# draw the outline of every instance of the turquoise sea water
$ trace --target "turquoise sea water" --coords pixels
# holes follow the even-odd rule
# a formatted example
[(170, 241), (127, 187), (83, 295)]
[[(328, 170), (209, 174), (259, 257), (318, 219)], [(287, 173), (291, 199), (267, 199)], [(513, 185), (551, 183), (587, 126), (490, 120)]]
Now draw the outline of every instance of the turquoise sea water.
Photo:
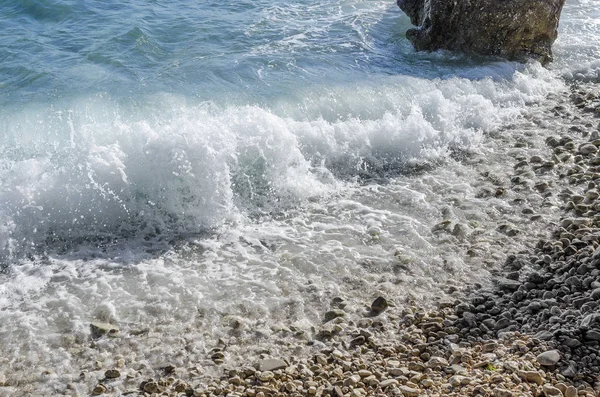
[[(415, 53), (404, 36), (409, 20), (388, 1), (330, 1), (320, 2), (302, 1), (286, 4), (273, 1), (195, 4), (136, 1), (123, 4), (89, 1), (14, 1), (1, 4), (0, 124), (1, 178), (0, 202), (5, 232), (0, 244), (5, 256), (22, 255), (24, 251), (44, 250), (48, 241), (146, 233), (196, 233), (222, 224), (229, 216), (279, 208), (336, 187), (336, 183), (354, 177), (401, 171), (407, 162), (443, 159), (450, 151), (469, 148), (483, 131), (503, 122), (503, 114), (514, 115), (522, 105), (541, 93), (534, 87), (519, 87), (517, 79), (524, 67), (491, 59), (474, 59), (450, 53)], [(563, 51), (565, 60), (587, 45), (587, 59), (595, 59), (597, 48), (584, 41), (581, 45), (570, 41)], [(574, 21), (586, 14), (589, 7), (585, 2), (572, 12)], [(597, 76), (597, 63), (582, 72)], [(593, 20), (583, 25), (594, 34)]]
[[(600, 13), (596, 0), (567, 0), (555, 49), (555, 61), (547, 70), (535, 62), (523, 65), (490, 58), (476, 58), (446, 52), (416, 53), (404, 36), (411, 23), (392, 1), (368, 0), (193, 2), (186, 1), (0, 0), (0, 329), (0, 371), (35, 390), (66, 392), (59, 386), (96, 353), (85, 349), (89, 321), (102, 320), (127, 326), (169, 324), (170, 335), (188, 335), (187, 322), (203, 306), (203, 325), (188, 361), (197, 360), (210, 345), (209, 335), (219, 335), (226, 316), (240, 316), (256, 329), (265, 318), (309, 329), (332, 295), (357, 296), (383, 290), (393, 296), (425, 296), (444, 282), (470, 279), (471, 265), (460, 256), (464, 248), (454, 240), (439, 240), (430, 229), (450, 213), (474, 229), (491, 230), (512, 211), (506, 203), (489, 204), (478, 201), (473, 180), (482, 170), (457, 160), (471, 153), (489, 159), (488, 169), (502, 173), (503, 141), (488, 138), (508, 133), (507, 127), (532, 117), (532, 110), (547, 105), (547, 95), (562, 95), (570, 84), (600, 82)], [(113, 347), (143, 363), (174, 354), (166, 345), (149, 354), (153, 342), (135, 347)], [(38, 379), (38, 368), (59, 368), (57, 378)], [(396, 263), (403, 254), (413, 265), (410, 273)], [(391, 278), (404, 279), (402, 289), (388, 285)]]
[(318, 2), (300, 1), (289, 4), (272, 1), (235, 2), (169, 3), (135, 1), (123, 4), (89, 1), (15, 1), (2, 4), (3, 47), (1, 76), (3, 92), (3, 105), (35, 101), (50, 102), (98, 93), (110, 94), (118, 100), (164, 92), (181, 94), (199, 101), (214, 101), (228, 105), (254, 103), (268, 105), (281, 100), (298, 100), (299, 88), (353, 83), (377, 76), (404, 74), (433, 77), (456, 73), (470, 61), (457, 59), (434, 63), (432, 57), (414, 55), (404, 37), (404, 32), (409, 26), (407, 19), (401, 16), (395, 6), (387, 2), (333, 1)]

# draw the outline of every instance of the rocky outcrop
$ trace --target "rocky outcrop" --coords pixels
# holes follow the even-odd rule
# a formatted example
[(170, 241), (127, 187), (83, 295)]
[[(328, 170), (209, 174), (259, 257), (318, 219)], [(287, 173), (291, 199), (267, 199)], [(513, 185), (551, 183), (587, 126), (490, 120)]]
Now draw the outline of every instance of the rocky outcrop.
[(552, 59), (551, 45), (556, 38), (560, 14), (565, 0), (396, 0), (399, 7), (410, 17), (411, 21), (418, 28), (407, 30), (407, 36), (417, 50), (431, 50), (446, 49), (486, 55), (496, 55), (505, 57), (511, 60), (521, 60), (533, 58), (545, 63)]

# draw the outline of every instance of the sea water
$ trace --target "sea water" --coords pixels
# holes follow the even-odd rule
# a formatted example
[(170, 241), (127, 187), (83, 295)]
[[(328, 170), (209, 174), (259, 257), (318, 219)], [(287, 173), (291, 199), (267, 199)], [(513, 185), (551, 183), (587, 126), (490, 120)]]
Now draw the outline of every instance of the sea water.
[[(568, 100), (568, 87), (580, 83), (600, 83), (600, 13), (596, 0), (567, 0), (554, 50), (555, 62), (547, 68), (533, 62), (522, 64), (445, 52), (416, 53), (404, 35), (411, 23), (392, 1), (368, 0), (195, 2), (131, 1), (16, 0), (0, 2), (0, 374), (9, 386), (0, 395), (85, 395), (97, 379), (80, 377), (80, 372), (93, 371), (97, 361), (111, 362), (117, 354), (133, 367), (152, 368), (167, 361), (183, 367), (203, 363), (220, 338), (229, 344), (228, 361), (243, 362), (263, 350), (289, 352), (290, 342), (278, 334), (310, 338), (333, 297), (343, 297), (356, 312), (380, 294), (400, 305), (411, 300), (426, 305), (444, 297), (447, 289), (475, 281), (485, 285), (508, 253), (534, 244), (557, 215), (556, 205), (541, 195), (487, 194), (509, 182), (515, 156), (544, 153), (544, 137), (568, 129), (545, 121), (554, 107)], [(142, 336), (91, 344), (89, 324), (95, 320), (118, 325), (122, 333)], [(538, 224), (524, 221), (521, 211), (526, 205), (542, 215)]]

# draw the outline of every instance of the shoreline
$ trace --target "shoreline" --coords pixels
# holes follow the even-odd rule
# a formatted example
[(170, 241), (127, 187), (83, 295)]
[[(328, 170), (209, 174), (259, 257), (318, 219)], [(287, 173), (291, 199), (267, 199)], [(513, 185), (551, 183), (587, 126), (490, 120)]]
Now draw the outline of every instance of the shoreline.
[[(541, 240), (531, 252), (509, 255), (492, 289), (484, 290), (467, 286), (463, 299), (440, 303), (436, 309), (429, 311), (414, 305), (403, 309), (389, 307), (384, 298), (378, 298), (357, 322), (346, 321), (343, 300), (332, 301), (332, 310), (324, 314), (326, 323), (312, 343), (321, 345), (314, 355), (297, 359), (271, 357), (267, 354), (253, 367), (224, 369), (221, 379), (204, 379), (196, 386), (181, 379), (177, 367), (165, 367), (165, 377), (141, 382), (139, 395), (170, 391), (169, 395), (207, 396), (214, 395), (243, 396), (325, 395), (340, 396), (448, 396), (471, 395), (515, 396), (600, 396), (600, 333), (594, 330), (594, 321), (600, 332), (600, 307), (595, 303), (600, 297), (600, 232), (594, 228), (600, 219), (593, 205), (599, 195), (593, 180), (600, 179), (597, 154), (600, 143), (600, 125), (587, 124), (591, 129), (589, 135), (574, 125), (569, 132), (582, 135), (579, 143), (568, 136), (546, 138), (550, 160), (533, 157), (515, 164), (514, 187), (522, 184), (518, 175), (529, 168), (543, 173), (557, 164), (571, 164), (557, 178), (568, 178), (571, 190), (564, 189), (557, 195), (566, 202), (561, 222), (548, 241)], [(600, 98), (591, 91), (579, 91), (570, 95), (574, 105), (584, 112), (600, 115)], [(538, 182), (532, 187), (541, 193), (549, 191), (547, 182)], [(218, 362), (224, 358), (222, 349), (215, 348), (211, 358)], [(100, 384), (93, 391), (102, 395), (104, 385)], [(567, 108), (555, 108), (556, 117)]]
[[(509, 255), (492, 288), (482, 289), (476, 285), (466, 286), (461, 298), (438, 303), (435, 309), (427, 310), (417, 305), (389, 306), (384, 298), (378, 298), (362, 316), (347, 318), (343, 299), (334, 300), (323, 325), (314, 339), (303, 343), (313, 346), (312, 354), (295, 357), (275, 357), (265, 352), (254, 366), (228, 367), (225, 359), (226, 345), (211, 350), (211, 360), (221, 366), (221, 376), (212, 377), (166, 364), (161, 378), (148, 378), (122, 395), (225, 396), (367, 396), (452, 396), (471, 395), (494, 396), (600, 396), (600, 308), (596, 301), (600, 298), (600, 231), (600, 205), (594, 205), (599, 195), (594, 180), (600, 180), (600, 156), (596, 158), (600, 144), (600, 124), (594, 125), (600, 113), (600, 98), (589, 90), (571, 93), (572, 104), (582, 113), (572, 118), (587, 121), (585, 130), (573, 124), (568, 135), (546, 138), (548, 157), (533, 156), (515, 163), (512, 189), (529, 185), (523, 176), (547, 175), (552, 169), (557, 184), (564, 180), (570, 186), (554, 192), (561, 200), (562, 215), (559, 224), (546, 241), (540, 240), (534, 249)], [(105, 380), (90, 390), (94, 395), (110, 394), (126, 371), (122, 367), (105, 371)], [(534, 181), (531, 188), (548, 198), (552, 198), (551, 181)], [(554, 117), (568, 117), (569, 107), (557, 106)]]
[[(481, 194), (492, 199), (511, 189), (526, 194), (533, 192), (543, 198), (539, 203), (552, 202), (564, 208), (554, 234), (534, 248), (510, 254), (507, 261), (494, 275), (497, 286), (487, 289), (474, 285), (448, 291), (449, 300), (445, 298), (434, 308), (413, 301), (380, 303), (362, 302), (365, 307), (343, 310), (349, 302), (334, 297), (324, 317), (328, 320), (314, 330), (312, 337), (298, 330), (298, 338), (256, 341), (264, 352), (246, 366), (230, 365), (227, 340), (218, 340), (203, 363), (185, 368), (169, 362), (155, 368), (131, 367), (118, 354), (108, 358), (106, 329), (99, 328), (91, 345), (106, 362), (92, 362), (68, 388), (76, 396), (82, 385), (92, 385), (83, 395), (132, 395), (206, 396), (219, 395), (261, 397), (273, 396), (324, 395), (361, 397), (366, 395), (433, 396), (492, 395), (496, 396), (599, 395), (598, 370), (600, 356), (598, 340), (588, 338), (597, 318), (592, 316), (586, 329), (570, 327), (597, 313), (600, 321), (600, 308), (589, 304), (599, 299), (593, 292), (600, 287), (600, 267), (594, 253), (600, 239), (600, 215), (596, 215), (597, 186), (589, 183), (600, 178), (600, 168), (595, 162), (600, 144), (600, 97), (589, 97), (590, 91), (584, 94), (572, 93), (572, 103), (553, 109), (554, 117), (576, 119), (567, 134), (547, 138), (544, 156), (515, 157), (515, 167), (510, 172), (510, 186), (488, 191), (481, 189)], [(0, 376), (0, 395), (17, 395), (25, 390)], [(538, 355), (558, 349), (559, 361), (553, 365), (541, 365)], [(497, 230), (506, 238), (517, 237), (519, 230), (508, 221)], [(273, 354), (267, 346), (274, 343), (288, 343), (284, 349), (297, 357)], [(520, 213), (532, 222), (540, 215), (536, 209), (525, 206)], [(453, 235), (458, 224), (443, 221), (438, 232)], [(538, 332), (552, 325), (561, 332), (549, 336)], [(244, 325), (231, 318), (232, 333)], [(235, 354), (242, 358), (244, 346), (238, 346)], [(295, 329), (281, 329), (282, 333), (295, 334)], [(165, 342), (169, 344), (167, 336), (154, 329)], [(560, 290), (570, 277), (568, 291)], [(566, 313), (576, 306), (580, 313)], [(580, 256), (576, 266), (569, 262)], [(556, 290), (556, 296), (543, 295)], [(568, 317), (567, 326), (560, 322)], [(553, 280), (550, 290), (545, 287)]]

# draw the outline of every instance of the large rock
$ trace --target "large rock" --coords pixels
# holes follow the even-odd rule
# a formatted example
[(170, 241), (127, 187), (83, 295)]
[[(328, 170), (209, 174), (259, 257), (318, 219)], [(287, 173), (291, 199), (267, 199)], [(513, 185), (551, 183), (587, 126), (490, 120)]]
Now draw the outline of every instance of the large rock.
[(411, 21), (418, 28), (408, 30), (407, 36), (418, 50), (431, 50), (446, 49), (486, 55), (498, 55), (513, 60), (522, 60), (531, 57), (545, 63), (552, 59), (551, 46), (556, 38), (560, 14), (565, 0), (396, 0), (399, 7), (410, 17)]

